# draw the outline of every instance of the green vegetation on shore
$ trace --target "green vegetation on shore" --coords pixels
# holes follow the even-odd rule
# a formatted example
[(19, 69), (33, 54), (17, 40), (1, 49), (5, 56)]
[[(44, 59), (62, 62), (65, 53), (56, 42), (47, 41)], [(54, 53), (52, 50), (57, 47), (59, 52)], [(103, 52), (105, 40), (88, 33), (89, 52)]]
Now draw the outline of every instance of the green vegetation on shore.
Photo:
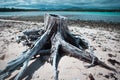
[(23, 11), (40, 11), (37, 9), (25, 9), (13, 8), (0, 8), (0, 12), (10, 12)]
[(57, 10), (53, 9), (46, 10), (42, 9), (26, 9), (12, 8), (0, 8), (0, 12), (12, 12), (25, 11), (79, 11), (86, 12), (84, 11), (91, 12), (120, 12), (120, 9), (87, 9), (79, 8), (75, 8), (61, 9), (55, 9)]

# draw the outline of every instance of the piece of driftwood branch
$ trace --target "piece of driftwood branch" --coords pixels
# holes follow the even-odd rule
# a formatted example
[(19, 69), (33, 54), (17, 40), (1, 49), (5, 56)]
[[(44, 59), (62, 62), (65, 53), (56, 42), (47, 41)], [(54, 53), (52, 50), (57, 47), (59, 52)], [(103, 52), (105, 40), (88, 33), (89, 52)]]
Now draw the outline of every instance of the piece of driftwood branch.
[[(55, 80), (58, 80), (59, 78), (58, 73), (58, 69), (57, 71), (58, 66), (61, 56), (66, 55), (72, 56), (79, 59), (85, 61), (85, 62), (89, 62), (92, 64), (87, 67), (89, 67), (97, 65), (99, 65), (107, 69), (114, 71), (116, 71), (115, 69), (109, 66), (103, 62), (98, 59), (93, 53), (93, 51), (90, 46), (88, 42), (84, 39), (79, 36), (75, 36), (74, 34), (70, 33), (70, 32), (67, 25), (67, 21), (66, 17), (60, 16), (61, 15), (50, 14), (46, 14), (44, 18), (45, 24), (44, 29), (33, 30), (25, 31), (24, 31), (22, 36), (17, 37), (17, 40), (16, 40), (19, 44), (19, 42), (23, 42), (23, 44), (29, 47), (26, 51), (22, 52), (20, 56), (17, 58), (9, 62), (7, 66), (0, 72), (0, 80), (4, 80), (6, 77), (10, 76), (12, 72), (13, 72), (19, 68), (21, 68), (20, 72), (15, 78), (15, 80), (19, 80), (21, 79), (23, 74), (28, 66), (29, 61), (32, 59), (36, 59), (36, 57), (37, 55), (42, 56), (49, 56), (49, 61), (52, 65), (54, 70), (54, 76)], [(88, 51), (85, 50), (87, 49)]]

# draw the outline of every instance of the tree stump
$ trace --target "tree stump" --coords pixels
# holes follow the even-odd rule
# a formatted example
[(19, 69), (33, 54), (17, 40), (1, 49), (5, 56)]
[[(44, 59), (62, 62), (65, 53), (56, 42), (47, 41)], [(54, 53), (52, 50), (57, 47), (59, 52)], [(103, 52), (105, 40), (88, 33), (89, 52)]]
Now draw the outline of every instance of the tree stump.
[[(51, 14), (46, 14), (44, 18), (45, 24), (44, 29), (40, 29), (35, 31), (26, 31), (22, 33), (24, 34), (23, 36), (19, 36), (17, 40), (18, 42), (23, 41), (26, 43), (24, 44), (30, 47), (26, 50), (27, 51), (22, 52), (22, 54), (16, 59), (9, 62), (5, 69), (0, 72), (0, 80), (2, 80), (7, 77), (13, 72), (17, 69), (21, 67), (22, 67), (20, 72), (15, 78), (15, 80), (20, 80), (28, 65), (28, 63), (34, 56), (34, 60), (35, 59), (37, 55), (44, 56), (49, 56), (49, 60), (52, 65), (54, 69), (54, 76), (55, 80), (58, 80), (58, 71), (57, 69), (59, 61), (62, 55), (68, 55), (77, 58), (86, 62), (92, 62), (91, 65), (87, 66), (89, 67), (97, 65), (99, 65), (113, 71), (115, 71), (115, 69), (111, 67), (110, 67), (104, 63), (99, 60), (96, 56), (94, 56), (92, 49), (91, 49), (89, 44), (83, 39), (79, 36), (75, 36), (74, 34), (71, 34), (68, 28), (67, 23), (67, 18), (59, 15)], [(86, 49), (88, 50), (90, 51), (86, 51)]]

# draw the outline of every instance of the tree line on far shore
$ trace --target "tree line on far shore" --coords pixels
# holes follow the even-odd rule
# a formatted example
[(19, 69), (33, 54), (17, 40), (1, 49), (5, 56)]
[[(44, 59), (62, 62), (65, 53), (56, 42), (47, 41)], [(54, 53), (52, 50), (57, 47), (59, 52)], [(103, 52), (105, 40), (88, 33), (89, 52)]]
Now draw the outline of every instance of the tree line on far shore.
[(25, 9), (13, 8), (0, 8), (0, 12), (10, 12), (23, 11), (40, 11), (37, 9)]
[(81, 8), (77, 9), (79, 8), (75, 8), (61, 9), (56, 9), (58, 10), (52, 9), (45, 10), (43, 9), (26, 9), (12, 8), (0, 8), (0, 12), (12, 12), (25, 11), (84, 11), (93, 12), (91, 11), (96, 12), (120, 12), (120, 9), (85, 9)]

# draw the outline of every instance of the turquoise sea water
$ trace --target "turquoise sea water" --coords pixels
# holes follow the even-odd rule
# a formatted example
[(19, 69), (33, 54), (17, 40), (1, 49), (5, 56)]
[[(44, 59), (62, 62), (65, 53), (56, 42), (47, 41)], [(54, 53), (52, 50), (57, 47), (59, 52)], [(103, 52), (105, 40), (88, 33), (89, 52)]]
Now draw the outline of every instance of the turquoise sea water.
[(77, 20), (75, 19), (86, 20), (93, 20), (98, 21), (113, 22), (120, 22), (120, 12), (76, 12), (72, 11), (74, 12), (70, 11), (72, 12), (68, 11), (70, 12), (66, 11), (32, 11), (30, 12), (0, 12), (0, 16), (42, 16), (46, 13), (57, 14), (66, 16), (70, 19), (74, 19)]

